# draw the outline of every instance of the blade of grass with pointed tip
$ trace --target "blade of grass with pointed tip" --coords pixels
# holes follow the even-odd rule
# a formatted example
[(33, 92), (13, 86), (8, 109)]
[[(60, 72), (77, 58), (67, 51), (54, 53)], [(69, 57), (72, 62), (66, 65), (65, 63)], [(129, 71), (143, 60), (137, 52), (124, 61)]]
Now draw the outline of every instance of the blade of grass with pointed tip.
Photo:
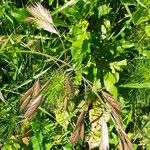
[(137, 89), (146, 88), (150, 88), (150, 83), (130, 83), (126, 84), (120, 85), (120, 87), (127, 88), (133, 88)]
[(79, 0), (71, 0), (69, 1), (65, 4), (53, 12), (52, 13), (53, 16), (55, 14), (62, 11), (68, 7), (69, 7), (76, 4)]

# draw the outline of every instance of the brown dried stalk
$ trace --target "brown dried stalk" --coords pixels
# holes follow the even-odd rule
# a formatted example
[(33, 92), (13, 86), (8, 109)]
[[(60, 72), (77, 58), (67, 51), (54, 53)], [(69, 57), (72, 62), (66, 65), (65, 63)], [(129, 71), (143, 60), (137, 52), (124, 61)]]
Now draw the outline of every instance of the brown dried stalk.
[(80, 139), (83, 140), (84, 138), (84, 124), (82, 123), (72, 134), (70, 138), (71, 145), (72, 143), (73, 145), (77, 143), (76, 142)]

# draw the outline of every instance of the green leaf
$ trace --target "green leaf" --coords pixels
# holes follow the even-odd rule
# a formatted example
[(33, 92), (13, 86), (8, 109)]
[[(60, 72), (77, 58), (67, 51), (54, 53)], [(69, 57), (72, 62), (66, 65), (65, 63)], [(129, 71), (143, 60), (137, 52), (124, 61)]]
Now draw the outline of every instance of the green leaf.
[(147, 8), (140, 0), (136, 0), (139, 5), (145, 8)]
[(133, 17), (134, 22), (138, 25), (140, 25), (140, 24), (148, 21), (149, 19), (148, 15), (145, 15), (143, 12), (143, 8), (140, 7), (134, 14)]
[(139, 52), (145, 57), (148, 59), (150, 59), (150, 50), (146, 50)]
[(99, 12), (99, 16), (102, 16), (110, 13), (111, 9), (112, 8), (108, 6), (110, 5), (103, 5), (98, 8)]
[(49, 150), (53, 147), (53, 143), (50, 142), (50, 143), (45, 144), (45, 150)]
[(111, 72), (110, 72), (106, 73), (106, 75), (104, 77), (104, 85), (107, 91), (111, 94), (116, 98), (117, 98), (117, 93), (118, 93), (117, 89), (114, 85), (116, 82), (116, 80), (114, 76)]
[(5, 8), (2, 6), (0, 6), (0, 17), (2, 17), (5, 11)]
[(70, 40), (72, 43), (71, 49), (71, 53), (73, 58), (73, 60), (77, 60), (80, 58), (78, 57), (85, 56), (86, 53), (89, 52), (88, 40), (87, 42), (88, 38), (89, 39), (87, 31), (86, 31), (88, 26), (88, 22), (87, 21), (83, 21), (81, 22), (80, 22), (76, 25), (71, 28), (70, 31), (70, 35), (74, 37), (75, 38), (71, 38)]
[(121, 61), (110, 63), (110, 67), (112, 71), (113, 75), (114, 73), (115, 75), (116, 71), (123, 71), (123, 67), (126, 66), (127, 66), (127, 60), (123, 60)]
[(13, 150), (13, 149), (12, 145), (6, 144), (2, 147), (2, 150)]
[(23, 8), (20, 8), (12, 10), (11, 14), (16, 20), (16, 21), (20, 22), (24, 22), (25, 20), (29, 15), (25, 9)]
[(53, 0), (49, 0), (49, 5), (53, 5), (51, 4), (55, 1)]
[(79, 0), (71, 0), (67, 2), (64, 4), (64, 5), (60, 7), (51, 14), (53, 15), (57, 13), (60, 12), (69, 7), (76, 4)]
[(148, 26), (145, 26), (145, 31), (148, 37), (149, 35), (150, 37), (150, 25), (146, 25)]
[(56, 120), (65, 130), (66, 131), (68, 127), (69, 121), (69, 115), (67, 111), (62, 111), (62, 112), (58, 110), (55, 111)]
[(63, 145), (63, 150), (72, 150), (72, 145), (68, 143), (68, 145), (67, 143), (64, 147)]
[(70, 42), (72, 42), (72, 45), (70, 49), (71, 49), (71, 54), (74, 66), (75, 69), (76, 67), (76, 74), (77, 76), (75, 78), (75, 83), (80, 84), (82, 72), (83, 66), (82, 64), (83, 60), (87, 55), (87, 53), (91, 52), (90, 51), (90, 45), (88, 40), (89, 38), (89, 34), (87, 32), (88, 22), (84, 20), (85, 21), (80, 21), (77, 25), (73, 26), (70, 30), (70, 36), (73, 38), (70, 38)]
[(150, 88), (150, 83), (126, 83), (128, 84), (120, 85), (120, 87), (129, 88), (136, 88), (134, 89), (140, 88), (138, 89), (145, 88)]
[(43, 136), (41, 132), (39, 132), (35, 133), (35, 135), (31, 138), (32, 146), (33, 150), (44, 150), (42, 143), (43, 141)]
[(20, 145), (14, 141), (17, 139), (13, 140), (12, 139), (7, 141), (6, 142), (2, 148), (2, 150), (15, 150), (13, 149), (18, 150), (20, 149)]

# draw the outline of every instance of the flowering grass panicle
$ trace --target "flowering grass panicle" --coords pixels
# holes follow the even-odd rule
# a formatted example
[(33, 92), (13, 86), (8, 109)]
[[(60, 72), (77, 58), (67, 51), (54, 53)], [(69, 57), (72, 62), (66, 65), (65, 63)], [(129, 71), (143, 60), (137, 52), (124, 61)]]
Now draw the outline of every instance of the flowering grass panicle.
[(54, 24), (51, 16), (48, 10), (45, 8), (39, 3), (35, 3), (33, 6), (29, 7), (27, 7), (27, 11), (33, 16), (29, 18), (28, 19), (33, 21), (37, 23), (39, 26), (40, 27), (49, 32), (57, 34), (59, 36), (60, 36), (59, 33), (56, 28)]

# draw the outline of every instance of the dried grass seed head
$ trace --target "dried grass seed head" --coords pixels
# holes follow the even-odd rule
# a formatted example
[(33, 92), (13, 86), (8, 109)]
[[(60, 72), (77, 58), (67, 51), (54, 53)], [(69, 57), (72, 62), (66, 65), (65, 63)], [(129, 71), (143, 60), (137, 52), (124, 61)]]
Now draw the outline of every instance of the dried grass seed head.
[(27, 110), (24, 115), (24, 118), (28, 118), (31, 119), (33, 115), (34, 115), (42, 101), (43, 96), (41, 95), (38, 96), (38, 97), (33, 100), (32, 101), (30, 104), (29, 108)]
[[(33, 6), (29, 7), (27, 7), (27, 11), (33, 16), (32, 19), (34, 21), (42, 28), (47, 31), (53, 33), (57, 34), (59, 37), (59, 34), (54, 24), (51, 16), (48, 10), (45, 8), (39, 3), (35, 3)], [(31, 16), (30, 19), (28, 20), (31, 20)]]

